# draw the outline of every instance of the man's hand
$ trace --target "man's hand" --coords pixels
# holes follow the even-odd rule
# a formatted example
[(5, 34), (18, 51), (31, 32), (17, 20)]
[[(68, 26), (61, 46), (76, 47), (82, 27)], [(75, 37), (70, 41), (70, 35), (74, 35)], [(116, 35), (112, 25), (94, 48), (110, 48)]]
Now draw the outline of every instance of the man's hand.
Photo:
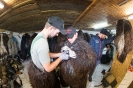
[(68, 52), (66, 51), (62, 51), (61, 54), (61, 56), (60, 56), (62, 60), (68, 60), (69, 58)]
[(76, 58), (76, 53), (67, 46), (63, 46), (65, 47), (62, 47), (61, 51), (68, 51), (69, 56), (72, 58)]

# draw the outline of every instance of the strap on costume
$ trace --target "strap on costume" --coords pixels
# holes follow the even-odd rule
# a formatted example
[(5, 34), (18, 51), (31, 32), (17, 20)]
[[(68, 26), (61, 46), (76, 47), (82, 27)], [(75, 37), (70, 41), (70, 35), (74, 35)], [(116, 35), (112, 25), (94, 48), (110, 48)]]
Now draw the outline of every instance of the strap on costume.
[(39, 36), (35, 37), (35, 38), (32, 43), (30, 53), (32, 53), (32, 50), (34, 45), (36, 41), (44, 37), (42, 36)]

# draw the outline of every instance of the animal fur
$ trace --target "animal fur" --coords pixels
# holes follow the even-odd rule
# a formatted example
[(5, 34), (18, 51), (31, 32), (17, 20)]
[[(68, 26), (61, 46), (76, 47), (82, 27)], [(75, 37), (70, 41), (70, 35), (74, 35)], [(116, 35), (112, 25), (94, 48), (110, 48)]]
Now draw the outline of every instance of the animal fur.
[(90, 40), (90, 35), (88, 33), (84, 33), (84, 38), (89, 44)]
[(126, 58), (126, 56), (133, 48), (133, 35), (132, 37), (133, 33), (133, 32), (131, 24), (128, 20), (123, 19), (119, 19), (117, 23), (116, 32), (116, 36), (114, 42), (118, 51), (118, 56), (117, 56), (119, 61), (122, 63), (123, 63)]
[(56, 52), (60, 52), (60, 49), (65, 45), (72, 49), (72, 50), (76, 52), (77, 58), (73, 59), (75, 58), (70, 58), (70, 60), (62, 62), (59, 67), (61, 68), (59, 70), (60, 74), (60, 79), (62, 86), (67, 87), (65, 86), (70, 86), (72, 88), (86, 88), (87, 81), (87, 77), (89, 73), (89, 79), (91, 79), (91, 77), (94, 71), (96, 64), (96, 55), (94, 51), (90, 45), (84, 40), (80, 38), (79, 38), (72, 44), (70, 44), (67, 40), (65, 43), (57, 45), (55, 50)]
[(49, 73), (44, 70), (44, 72), (40, 71), (33, 63), (31, 60), (28, 71), (29, 77), (30, 82), (32, 86), (32, 88), (60, 88), (60, 85), (58, 79), (55, 74), (54, 71), (50, 72)]
[(83, 33), (82, 29), (81, 31), (80, 29), (78, 32), (78, 37), (83, 39), (87, 41), (88, 42), (90, 42), (90, 35), (87, 33)]
[(3, 43), (3, 34), (0, 34), (0, 56), (3, 56), (7, 54), (7, 51)]
[(6, 49), (8, 54), (9, 54), (8, 42), (9, 38), (7, 34), (5, 33), (3, 33), (3, 43)]

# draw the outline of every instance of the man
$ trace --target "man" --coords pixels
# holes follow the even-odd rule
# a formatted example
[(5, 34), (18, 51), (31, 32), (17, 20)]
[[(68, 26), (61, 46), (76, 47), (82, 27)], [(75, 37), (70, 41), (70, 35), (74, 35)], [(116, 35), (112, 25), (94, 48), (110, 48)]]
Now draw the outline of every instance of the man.
[[(88, 73), (89, 75), (89, 81), (93, 80), (91, 78), (93, 72), (96, 65), (96, 55), (93, 49), (85, 40), (80, 37), (78, 37), (78, 33), (77, 33), (75, 28), (73, 27), (68, 27), (66, 30), (66, 36), (68, 41), (65, 41), (65, 42), (61, 44), (61, 43), (56, 46), (57, 51), (55, 52), (58, 52), (58, 49), (62, 47), (64, 48), (61, 49), (63, 50), (67, 50), (65, 49), (69, 50), (69, 49), (71, 50), (69, 54), (74, 52), (71, 51), (75, 51), (76, 55), (76, 57), (75, 57), (71, 55), (71, 59), (67, 61), (62, 62), (60, 66), (59, 73), (60, 71), (60, 75), (61, 85), (64, 87), (71, 86), (73, 88), (85, 88), (86, 86)], [(66, 46), (64, 47), (62, 46)], [(74, 81), (75, 80), (77, 81)]]
[(98, 64), (102, 55), (102, 51), (106, 44), (111, 43), (114, 39), (115, 37), (114, 36), (109, 38), (108, 39), (109, 33), (106, 29), (103, 29), (100, 31), (101, 32), (91, 37), (90, 42), (90, 44), (96, 53), (97, 57), (97, 63), (95, 64)]
[[(44, 29), (36, 36), (32, 42), (31, 46), (31, 50), (30, 51), (32, 60), (29, 67), (29, 70), (28, 70), (30, 82), (33, 88), (58, 88), (60, 87), (58, 82), (58, 80), (55, 75), (53, 71), (62, 60), (67, 60), (69, 59), (69, 55), (68, 54), (64, 52), (58, 53), (51, 53), (49, 52), (49, 48), (47, 40), (48, 37), (51, 37), (58, 36), (59, 31), (60, 32), (64, 35), (66, 34), (66, 31), (64, 29), (64, 24), (63, 20), (59, 17), (55, 16), (52, 16), (48, 18), (48, 20), (45, 25)], [(50, 58), (55, 58), (58, 57), (55, 61), (51, 63), (50, 60)]]
[(77, 33), (75, 28), (74, 27), (70, 27), (68, 28), (67, 28), (66, 32), (67, 34), (66, 35), (68, 40), (71, 44), (77, 39), (78, 35), (78, 33)]

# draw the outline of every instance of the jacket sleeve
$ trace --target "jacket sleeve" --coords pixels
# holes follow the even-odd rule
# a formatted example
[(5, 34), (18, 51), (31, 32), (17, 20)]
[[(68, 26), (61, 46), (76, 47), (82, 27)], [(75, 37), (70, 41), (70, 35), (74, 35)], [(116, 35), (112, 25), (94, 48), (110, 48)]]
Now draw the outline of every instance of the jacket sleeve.
[(105, 44), (111, 43), (114, 39), (116, 37), (114, 36), (112, 37), (111, 37), (105, 40)]

